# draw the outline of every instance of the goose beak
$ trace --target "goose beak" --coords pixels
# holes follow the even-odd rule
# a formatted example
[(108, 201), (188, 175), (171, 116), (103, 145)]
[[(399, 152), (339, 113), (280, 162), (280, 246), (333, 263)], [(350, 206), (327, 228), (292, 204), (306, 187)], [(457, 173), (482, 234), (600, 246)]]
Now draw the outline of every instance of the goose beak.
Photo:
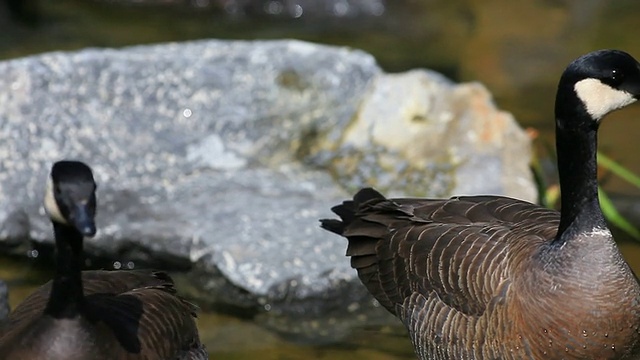
[(87, 237), (91, 237), (95, 235), (96, 231), (96, 225), (90, 210), (87, 204), (77, 204), (72, 214), (73, 224), (76, 228), (83, 236)]
[(636, 67), (638, 71), (637, 70), (638, 77), (635, 82), (635, 86), (633, 86), (632, 94), (633, 94), (635, 99), (638, 100), (640, 100), (640, 63), (636, 63)]
[(621, 87), (626, 91), (636, 100), (640, 100), (640, 79), (638, 79), (638, 81), (634, 83), (627, 84), (626, 83), (624, 87)]

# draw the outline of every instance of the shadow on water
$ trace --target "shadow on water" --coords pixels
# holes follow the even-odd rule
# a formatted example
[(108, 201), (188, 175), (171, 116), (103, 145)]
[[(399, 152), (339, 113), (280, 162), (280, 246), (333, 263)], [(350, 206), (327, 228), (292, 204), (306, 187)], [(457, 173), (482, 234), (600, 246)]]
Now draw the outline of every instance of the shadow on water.
[[(128, 6), (116, 1), (67, 0), (49, 1), (25, 0), (4, 0), (0, 5), (0, 60), (48, 51), (73, 50), (88, 47), (119, 47), (131, 45), (210, 38), (233, 39), (270, 39), (291, 38), (363, 49), (374, 55), (385, 70), (392, 72), (424, 67), (437, 70), (457, 81), (481, 81), (493, 92), (500, 107), (513, 113), (522, 125), (539, 128), (542, 140), (553, 144), (553, 127), (552, 116), (555, 88), (559, 75), (569, 61), (580, 54), (599, 48), (620, 48), (640, 57), (640, 43), (636, 38), (637, 20), (640, 16), (640, 2), (633, 0), (608, 1), (602, 0), (529, 0), (518, 2), (499, 0), (388, 0), (384, 12), (377, 15), (348, 17), (306, 16), (295, 18), (265, 14), (258, 11), (233, 16), (216, 6), (196, 8), (184, 5), (187, 1), (163, 1), (182, 5)], [(203, 341), (207, 344), (213, 358), (236, 359), (414, 359), (413, 352), (402, 326), (359, 329), (339, 344), (318, 346), (294, 344), (255, 324), (251, 319), (205, 311), (199, 318)], [(640, 142), (636, 140), (640, 127), (640, 106), (610, 116), (604, 123), (599, 149), (632, 170), (640, 173)], [(9, 280), (11, 301), (14, 306), (37, 286), (51, 278), (51, 268), (31, 264), (23, 260), (1, 259), (0, 277)], [(640, 247), (634, 242), (622, 241), (620, 245), (625, 256), (636, 272), (640, 272)], [(604, 188), (627, 197), (640, 195), (639, 191), (613, 178)]]

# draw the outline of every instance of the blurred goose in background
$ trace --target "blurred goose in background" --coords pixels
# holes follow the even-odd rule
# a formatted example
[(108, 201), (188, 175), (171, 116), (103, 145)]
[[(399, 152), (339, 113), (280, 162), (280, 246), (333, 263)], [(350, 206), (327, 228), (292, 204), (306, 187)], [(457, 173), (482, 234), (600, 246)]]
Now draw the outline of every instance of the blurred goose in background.
[(195, 320), (196, 307), (177, 296), (172, 279), (163, 272), (142, 270), (130, 271), (81, 271), (83, 264), (83, 237), (92, 237), (97, 232), (94, 220), (96, 209), (95, 184), (91, 169), (85, 163), (74, 161), (60, 161), (53, 165), (45, 196), (45, 208), (51, 220), (55, 235), (57, 265), (54, 278), (25, 299), (10, 315), (8, 321), (0, 330), (0, 359), (149, 359), (167, 360), (186, 359), (199, 360), (208, 358), (205, 348), (200, 342)]
[(599, 204), (596, 171), (597, 132), (601, 119), (608, 113), (632, 103), (640, 96), (640, 64), (626, 52), (600, 49), (572, 61), (559, 80), (555, 107), (557, 152), (562, 208), (560, 212), (519, 200), (496, 196), (453, 197), (447, 200), (415, 199), (387, 199), (373, 189), (362, 189), (352, 199), (332, 208), (341, 220), (322, 220), (322, 227), (348, 239), (348, 255), (362, 282), (383, 306), (402, 320), (409, 333), (419, 359), (624, 359), (640, 357), (640, 287), (634, 274), (622, 257), (607, 226)]

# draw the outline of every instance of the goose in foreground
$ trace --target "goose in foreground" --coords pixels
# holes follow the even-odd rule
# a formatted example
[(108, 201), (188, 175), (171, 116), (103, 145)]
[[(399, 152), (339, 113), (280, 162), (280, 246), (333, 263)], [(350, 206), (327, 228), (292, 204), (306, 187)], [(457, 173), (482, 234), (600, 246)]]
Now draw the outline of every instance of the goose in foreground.
[(560, 212), (519, 200), (496, 196), (467, 196), (448, 199), (387, 199), (373, 189), (362, 189), (352, 199), (332, 208), (341, 220), (321, 220), (322, 227), (349, 239), (347, 253), (362, 282), (380, 303), (404, 322), (419, 359), (626, 359), (640, 357), (640, 284), (616, 247), (599, 205), (596, 172), (596, 134), (601, 119), (608, 113), (634, 102), (640, 95), (640, 64), (626, 52), (601, 49), (574, 60), (562, 74), (558, 87), (555, 108), (558, 168), (560, 179), (562, 208)]
[(61, 161), (53, 165), (45, 199), (45, 208), (54, 227), (57, 265), (54, 279), (34, 292), (11, 313), (7, 322), (0, 330), (0, 359), (79, 359), (114, 359), (203, 360), (208, 358), (204, 346), (200, 343), (195, 321), (195, 306), (176, 296), (173, 281), (166, 273), (142, 270), (132, 271), (81, 271), (83, 260), (83, 238), (93, 236), (96, 231), (94, 220), (96, 207), (95, 184), (91, 169), (83, 163), (74, 161)]

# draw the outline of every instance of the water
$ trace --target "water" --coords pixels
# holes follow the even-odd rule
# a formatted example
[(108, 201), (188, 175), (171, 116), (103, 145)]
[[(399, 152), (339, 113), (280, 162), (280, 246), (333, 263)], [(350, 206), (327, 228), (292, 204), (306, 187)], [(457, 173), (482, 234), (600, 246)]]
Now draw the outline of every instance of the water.
[[(199, 314), (198, 323), (201, 333), (201, 339), (209, 350), (210, 358), (235, 360), (246, 359), (284, 360), (288, 359), (387, 360), (415, 359), (412, 347), (403, 327), (398, 323), (394, 326), (376, 326), (368, 328), (355, 329), (353, 334), (339, 343), (326, 345), (298, 344), (290, 340), (282, 338), (272, 332), (257, 325), (249, 319), (244, 319), (213, 311), (204, 311)], [(50, 268), (36, 265), (20, 259), (0, 258), (0, 278), (7, 280), (10, 286), (10, 301), (13, 308), (37, 287), (50, 279), (53, 274)], [(640, 273), (640, 247), (636, 243), (624, 242), (620, 246), (624, 255), (636, 273)]]
[[(244, 39), (294, 38), (323, 43), (356, 47), (374, 54), (383, 68), (392, 72), (424, 67), (435, 69), (458, 81), (481, 81), (493, 92), (499, 107), (513, 113), (523, 126), (533, 126), (541, 132), (542, 143), (552, 144), (553, 120), (552, 116), (555, 87), (560, 74), (568, 62), (579, 55), (598, 48), (621, 48), (640, 58), (640, 44), (637, 40), (637, 22), (640, 17), (640, 2), (633, 0), (528, 0), (517, 2), (501, 0), (395, 0), (377, 3), (386, 4), (383, 12), (361, 16), (315, 16), (309, 11), (297, 17), (283, 11), (271, 14), (280, 2), (253, 1), (260, 4), (271, 3), (264, 11), (232, 13), (216, 10), (215, 6), (127, 6), (109, 1), (99, 3), (87, 0), (43, 1), (39, 3), (39, 20), (30, 18), (23, 22), (8, 20), (7, 14), (0, 11), (0, 58), (4, 59), (55, 50), (72, 50), (87, 47), (120, 47), (129, 45), (208, 38)], [(199, 317), (202, 338), (210, 350), (211, 358), (242, 359), (415, 359), (405, 331), (400, 325), (359, 329), (338, 344), (319, 345), (294, 343), (293, 339), (284, 339), (246, 319), (206, 310)], [(600, 149), (630, 169), (640, 173), (640, 142), (636, 141), (640, 130), (640, 105), (610, 116), (604, 121), (600, 137)], [(1, 259), (0, 278), (9, 279), (12, 305), (16, 304), (37, 286), (51, 278), (51, 269), (20, 260)], [(604, 183), (607, 190), (629, 197), (640, 195), (640, 191), (613, 177)], [(640, 245), (624, 241), (621, 245), (624, 255), (636, 272), (640, 272)], [(295, 5), (306, 1), (288, 1), (295, 13)]]

